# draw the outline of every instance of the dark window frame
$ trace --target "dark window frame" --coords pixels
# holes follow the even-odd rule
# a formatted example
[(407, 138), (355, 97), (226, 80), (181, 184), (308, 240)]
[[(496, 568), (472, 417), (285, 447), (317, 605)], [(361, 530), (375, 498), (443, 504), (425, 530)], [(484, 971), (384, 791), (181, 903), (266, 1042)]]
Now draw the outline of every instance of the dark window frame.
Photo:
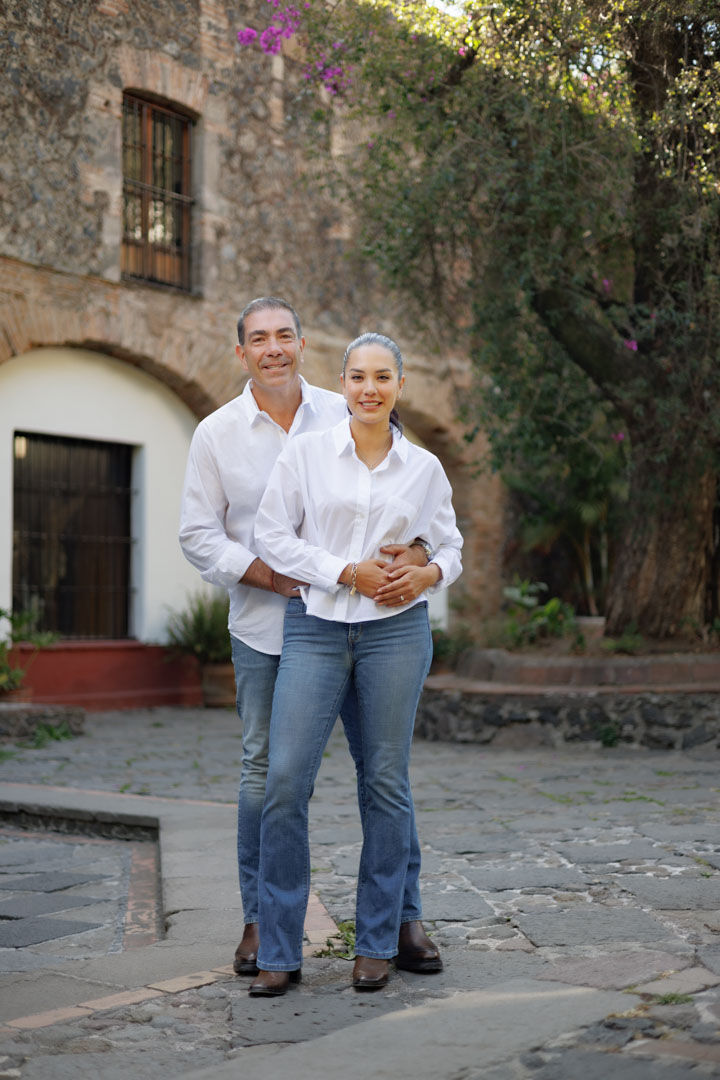
[(192, 158), (192, 118), (178, 110), (128, 91), (123, 94), (122, 147), (123, 171), (123, 234), (121, 256), (121, 272), (124, 279), (165, 286), (185, 292), (191, 292)]
[(19, 430), (14, 432), (13, 521), (13, 610), (34, 612), (36, 629), (54, 631), (69, 639), (127, 639), (130, 635), (133, 549), (132, 522), (133, 489), (132, 484), (134, 447), (129, 444)]

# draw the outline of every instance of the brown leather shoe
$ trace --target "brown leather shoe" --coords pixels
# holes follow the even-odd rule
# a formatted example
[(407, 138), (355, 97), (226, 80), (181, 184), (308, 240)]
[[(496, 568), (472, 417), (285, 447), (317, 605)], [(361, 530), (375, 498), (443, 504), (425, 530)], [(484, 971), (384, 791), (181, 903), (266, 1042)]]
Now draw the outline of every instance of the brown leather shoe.
[(438, 948), (430, 939), (426, 933), (420, 920), (415, 920), (401, 924), (399, 933), (398, 952), (394, 959), (394, 965), (399, 969), (419, 973), (436, 973), (443, 970), (443, 965)]
[(258, 923), (250, 923), (245, 925), (242, 939), (234, 954), (233, 967), (234, 972), (239, 975), (254, 975), (258, 974), (257, 955), (259, 944)]
[(250, 996), (283, 996), (286, 992), (290, 982), (297, 983), (301, 981), (301, 969), (291, 971), (273, 971), (259, 970), (258, 976), (250, 986), (248, 991)]
[(357, 991), (372, 991), (380, 989), (387, 985), (389, 974), (389, 960), (357, 956), (354, 963), (352, 985)]

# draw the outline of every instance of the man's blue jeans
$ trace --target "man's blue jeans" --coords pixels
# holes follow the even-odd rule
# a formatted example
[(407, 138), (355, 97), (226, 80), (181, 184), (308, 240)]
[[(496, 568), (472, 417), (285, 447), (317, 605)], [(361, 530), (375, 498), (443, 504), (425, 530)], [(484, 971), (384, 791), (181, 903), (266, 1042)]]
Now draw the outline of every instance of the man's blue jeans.
[(356, 954), (385, 959), (396, 955), (413, 826), (413, 811), (408, 774), (410, 751), (417, 704), (430, 663), (432, 647), (426, 605), (422, 603), (389, 618), (354, 624), (337, 623), (307, 615), (302, 600), (290, 600), (286, 611), (283, 649), (275, 686), (270, 735), (270, 760), (262, 819), (259, 895), (260, 948), (257, 965), (264, 970), (292, 970), (301, 967), (303, 928), (310, 883), (308, 805), (327, 741), (339, 710), (350, 688), (354, 688), (357, 704), (357, 743), (362, 755), (363, 846), (358, 877), (356, 924)]
[[(270, 722), (273, 694), (280, 656), (258, 652), (231, 635), (231, 644), (237, 691), (237, 710), (243, 725), (242, 764), (238, 798), (238, 819), (237, 842), (239, 880), (245, 923), (258, 922), (258, 873), (260, 849), (260, 825), (267, 777)], [(350, 686), (340, 711), (350, 750), (356, 766), (358, 797), (361, 819), (365, 818), (365, 806), (362, 749), (357, 715), (358, 709), (354, 687)], [(421, 919), (419, 883), (421, 856), (413, 812), (411, 831), (411, 850), (404, 892), (402, 922)]]

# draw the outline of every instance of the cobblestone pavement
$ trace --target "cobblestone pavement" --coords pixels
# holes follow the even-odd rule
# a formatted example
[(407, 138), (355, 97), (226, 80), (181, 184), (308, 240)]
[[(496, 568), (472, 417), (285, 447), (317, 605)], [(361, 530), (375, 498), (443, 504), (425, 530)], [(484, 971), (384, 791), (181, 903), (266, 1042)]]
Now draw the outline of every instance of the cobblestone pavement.
[[(307, 959), (301, 985), (275, 1001), (248, 999), (245, 980), (217, 970), (204, 984), (35, 1029), (0, 1031), (0, 1076), (32, 1080), (146, 1080), (195, 1074), (225, 1078), (252, 1069), (255, 1080), (291, 1074), (354, 1077), (353, 1062), (361, 1058), (359, 1076), (502, 1080), (694, 1080), (720, 1073), (720, 754), (617, 749), (503, 750), (416, 741), (413, 751), (413, 787), (423, 858), (424, 919), (443, 951), (445, 971), (428, 977), (395, 972), (385, 993), (358, 996), (348, 987), (350, 964), (337, 955)], [(156, 709), (89, 716), (85, 736), (35, 749), (6, 745), (0, 764), (0, 781), (232, 804), (235, 798), (241, 746), (236, 719), (230, 710)], [(312, 886), (336, 922), (352, 919), (360, 837), (351, 764), (341, 734), (333, 735), (311, 804)], [(48, 945), (0, 948), (0, 973), (24, 970), (42, 978)], [(412, 1055), (423, 1039), (411, 1025), (413, 1043), (403, 1041), (398, 1024), (417, 1016), (429, 1034), (436, 1022), (449, 1035), (422, 1049), (420, 1064)], [(120, 855), (109, 850), (83, 869), (100, 877), (74, 887), (97, 898), (103, 871)], [(53, 959), (83, 954), (82, 934), (52, 942)], [(118, 936), (91, 929), (85, 951), (116, 947)], [(461, 1025), (464, 1003), (471, 1004), (476, 1043)], [(397, 1053), (382, 1048), (393, 1020)], [(21, 840), (0, 834), (0, 854)], [(92, 906), (78, 905), (72, 916), (84, 921)], [(229, 964), (236, 941), (226, 943)]]

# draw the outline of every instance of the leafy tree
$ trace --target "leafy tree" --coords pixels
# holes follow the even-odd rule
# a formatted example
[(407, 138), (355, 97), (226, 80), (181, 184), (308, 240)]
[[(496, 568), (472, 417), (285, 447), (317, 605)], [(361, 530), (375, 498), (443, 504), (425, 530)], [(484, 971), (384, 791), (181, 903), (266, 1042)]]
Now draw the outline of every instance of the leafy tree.
[[(619, 633), (632, 622), (647, 636), (671, 636), (685, 623), (705, 622), (720, 444), (720, 142), (720, 23), (716, 0), (515, 0), (442, 6), (413, 0), (339, 0), (332, 5), (310, 0), (299, 13), (272, 0), (276, 38), (301, 30), (308, 55), (307, 86), (320, 81), (330, 104), (321, 123), (340, 105), (346, 123), (359, 119), (363, 135), (342, 162), (341, 177), (362, 229), (364, 249), (405, 296), (468, 338), (479, 371), (475, 413), (490, 432), (496, 462), (511, 466), (521, 456), (543, 469), (564, 457), (571, 465), (579, 431), (590, 432), (599, 409), (607, 419), (604, 437), (623, 436), (629, 487), (607, 591), (608, 633)], [(606, 493), (620, 482), (618, 468), (605, 478)], [(559, 406), (567, 396), (573, 399), (565, 415)]]

